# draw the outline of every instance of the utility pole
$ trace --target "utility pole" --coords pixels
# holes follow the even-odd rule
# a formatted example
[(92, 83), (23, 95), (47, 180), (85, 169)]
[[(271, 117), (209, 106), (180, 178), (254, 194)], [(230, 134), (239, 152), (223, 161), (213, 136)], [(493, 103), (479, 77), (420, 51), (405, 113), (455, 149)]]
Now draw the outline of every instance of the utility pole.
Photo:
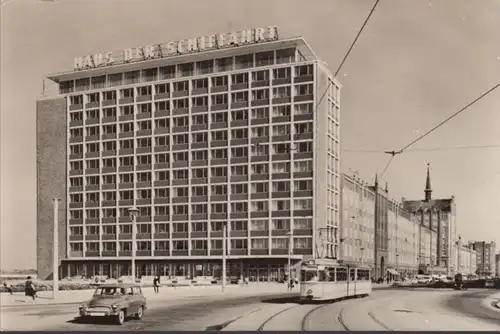
[(59, 199), (54, 197), (53, 202), (53, 300), (57, 300), (56, 299), (58, 293), (59, 271), (59, 253), (58, 230), (58, 217)]
[(223, 227), (223, 247), (222, 252), (223, 250), (222, 259), (222, 289), (223, 293), (225, 291), (226, 283), (226, 252), (227, 246), (226, 244), (227, 240), (226, 238), (227, 226), (226, 222), (224, 222)]

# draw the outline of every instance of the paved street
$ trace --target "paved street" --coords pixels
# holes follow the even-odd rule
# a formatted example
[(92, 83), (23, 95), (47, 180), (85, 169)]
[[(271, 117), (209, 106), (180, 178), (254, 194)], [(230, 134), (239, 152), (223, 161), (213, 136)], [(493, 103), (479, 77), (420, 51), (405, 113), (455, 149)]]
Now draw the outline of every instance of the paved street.
[[(184, 290), (183, 295), (164, 294), (155, 298), (149, 298), (149, 308), (141, 321), (131, 320), (121, 327), (108, 323), (78, 323), (75, 319), (77, 310), (75, 305), (30, 305), (2, 308), (2, 328), (22, 330), (159, 330), (232, 330), (500, 330), (500, 313), (492, 310), (478, 311), (483, 308), (485, 299), (493, 291), (470, 291), (460, 292), (449, 290), (422, 289), (414, 290), (377, 289), (367, 298), (348, 300), (335, 303), (301, 305), (296, 303), (298, 299), (298, 290), (287, 292), (284, 286), (278, 284), (268, 285), (264, 284), (233, 288), (225, 293), (208, 293), (202, 296), (199, 292)], [(494, 312), (485, 316), (488, 311)]]

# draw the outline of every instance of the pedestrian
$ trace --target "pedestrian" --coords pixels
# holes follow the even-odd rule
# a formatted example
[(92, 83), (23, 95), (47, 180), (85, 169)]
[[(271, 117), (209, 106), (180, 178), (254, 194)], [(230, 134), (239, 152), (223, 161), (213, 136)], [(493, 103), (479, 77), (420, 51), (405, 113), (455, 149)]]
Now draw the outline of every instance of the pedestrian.
[(160, 278), (159, 276), (155, 276), (155, 278), (153, 280), (154, 289), (155, 293), (159, 293), (160, 283)]
[(34, 285), (31, 279), (31, 276), (28, 276), (26, 281), (25, 284), (25, 295), (31, 297), (32, 297), (33, 301), (35, 301), (36, 297), (36, 290)]
[(13, 294), (13, 287), (11, 284), (10, 288), (5, 281), (4, 284), (3, 284), (8, 293), (11, 295)]
[(295, 279), (291, 278), (289, 280), (289, 288), (291, 291), (294, 287), (294, 280)]

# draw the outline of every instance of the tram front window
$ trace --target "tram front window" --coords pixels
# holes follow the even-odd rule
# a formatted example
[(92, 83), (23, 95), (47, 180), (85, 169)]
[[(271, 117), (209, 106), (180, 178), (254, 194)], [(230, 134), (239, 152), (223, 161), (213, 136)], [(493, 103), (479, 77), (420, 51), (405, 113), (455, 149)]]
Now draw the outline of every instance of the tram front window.
[(302, 280), (306, 282), (311, 282), (318, 281), (318, 276), (316, 271), (308, 270), (303, 270), (301, 276)]

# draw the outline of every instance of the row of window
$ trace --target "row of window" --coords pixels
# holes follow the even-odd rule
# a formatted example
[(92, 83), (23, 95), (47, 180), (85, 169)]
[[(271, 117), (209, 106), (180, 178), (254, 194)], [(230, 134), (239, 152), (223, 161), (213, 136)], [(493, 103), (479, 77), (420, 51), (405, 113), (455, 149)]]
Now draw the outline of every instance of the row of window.
[[(213, 202), (210, 204), (193, 204), (189, 205), (184, 203), (180, 204), (164, 205), (159, 205), (152, 208), (150, 206), (144, 207), (139, 207), (139, 217), (151, 217), (154, 211), (155, 216), (183, 215), (196, 214), (206, 214), (210, 211), (213, 214), (221, 213), (228, 214), (228, 208), (230, 208), (232, 213), (260, 212), (275, 211), (288, 211), (313, 210), (313, 198), (301, 198), (292, 200), (288, 199), (272, 200), (270, 204), (268, 200), (261, 200), (241, 201), (228, 203), (226, 202)], [(119, 213), (119, 217), (128, 217), (128, 208), (102, 208), (102, 218), (115, 218)], [(87, 219), (100, 219), (100, 209), (90, 209), (85, 212)], [(83, 219), (83, 210), (70, 210), (70, 217), (73, 219)], [(73, 204), (82, 202), (70, 202)]]
[[(209, 106), (209, 96), (212, 105), (219, 105), (233, 103), (245, 102), (262, 100), (313, 95), (313, 84), (309, 83), (301, 83), (293, 85), (288, 84), (277, 87), (270, 88), (260, 85), (256, 88), (242, 87), (240, 91), (228, 93), (213, 92), (209, 95), (208, 90), (199, 91), (199, 96), (191, 97), (191, 107)], [(178, 94), (170, 96), (170, 92), (169, 84), (150, 86), (136, 88), (131, 88), (120, 90), (120, 104), (130, 104), (135, 102), (133, 98), (148, 97), (155, 96), (155, 99), (164, 99), (172, 98), (172, 105), (173, 109), (177, 109), (188, 108), (190, 99), (185, 96), (189, 94), (189, 83), (185, 81), (181, 91), (173, 91)], [(102, 92), (103, 96), (101, 99), (101, 92), (87, 94), (84, 99), (83, 95), (71, 96), (69, 100), (71, 110), (83, 108), (83, 102), (86, 101), (91, 104), (84, 107), (96, 108), (102, 100), (105, 105), (112, 105), (116, 104), (116, 91), (110, 91), (106, 92)], [(200, 87), (196, 89), (202, 89), (207, 87)]]
[[(70, 162), (70, 171), (79, 171), (84, 169), (84, 161), (85, 163), (85, 169), (113, 168), (120, 167), (133, 167), (139, 165), (150, 165), (156, 164), (155, 168), (162, 169), (169, 169), (167, 165), (171, 162), (174, 164), (194, 162), (195, 161), (201, 161), (243, 158), (244, 160), (238, 160), (233, 162), (242, 163), (247, 163), (248, 158), (263, 157), (259, 161), (267, 160), (271, 161), (271, 155), (278, 154), (285, 155), (290, 154), (291, 149), (289, 144), (274, 144), (271, 152), (262, 145), (250, 151), (248, 147), (231, 148), (230, 155), (226, 149), (199, 150), (191, 152), (184, 151), (180, 152), (153, 154), (149, 154), (124, 156), (103, 158), (101, 163), (101, 159), (74, 160)], [(296, 148), (292, 151), (297, 154), (304, 153), (312, 153), (312, 142), (302, 142), (296, 144)], [(218, 171), (217, 168), (221, 168), (228, 169), (225, 167), (212, 167), (212, 172)], [(213, 164), (216, 165), (226, 165), (220, 161)], [(252, 174), (263, 174), (263, 172), (257, 172), (252, 170)], [(185, 167), (184, 165), (178, 166), (173, 165), (172, 167)], [(232, 164), (226, 166), (234, 166)]]
[[(157, 251), (168, 251), (169, 249), (178, 250), (208, 250), (209, 241), (201, 239), (191, 241), (179, 239), (169, 241), (165, 240), (147, 241), (137, 241), (137, 251), (151, 251), (153, 247)], [(123, 241), (115, 242), (109, 241), (107, 242), (85, 242), (86, 251), (92, 251), (96, 252), (101, 251), (132, 251), (132, 241)], [(312, 238), (308, 237), (301, 237), (293, 239), (293, 248), (298, 249), (308, 249), (312, 248)], [(289, 241), (287, 236), (282, 238), (275, 238), (271, 239), (271, 249), (288, 249)], [(249, 244), (248, 239), (230, 239), (230, 249), (248, 249)], [(251, 249), (269, 249), (269, 240), (262, 238), (260, 239), (251, 239)], [(210, 245), (212, 250), (221, 250), (223, 245), (223, 239), (217, 239), (215, 240), (210, 240)], [(83, 251), (84, 242), (70, 242), (70, 248), (72, 252)]]
[[(277, 64), (288, 64), (294, 61), (294, 56), (288, 56), (275, 61), (273, 52), (264, 52), (265, 60), (260, 60), (261, 53), (255, 55), (255, 62), (252, 54), (243, 56), (229, 57), (217, 59), (213, 59), (192, 63), (165, 66), (158, 68), (152, 68), (112, 74), (61, 82), (60, 87), (61, 94), (82, 91), (137, 84), (143, 82), (150, 82), (162, 80), (172, 80), (186, 78), (190, 76), (207, 75), (216, 73), (247, 69), (256, 66), (269, 66)], [(313, 76), (313, 65), (308, 64), (293, 66), (295, 77)], [(292, 67), (288, 66), (282, 66), (284, 67), (272, 69), (272, 78), (286, 78), (291, 77)], [(270, 80), (269, 69), (251, 71), (251, 76), (252, 80), (257, 81)], [(221, 75), (213, 78), (212, 84), (221, 86), (225, 84), (220, 78), (227, 78), (227, 75)], [(237, 74), (244, 74), (248, 75), (248, 72), (244, 72), (233, 75), (236, 82), (243, 79)]]
[[(170, 161), (174, 164), (187, 164), (194, 161), (218, 160), (232, 158), (245, 158), (245, 161), (236, 161), (239, 163), (246, 163), (248, 157), (256, 158), (260, 157), (265, 159), (258, 159), (271, 161), (271, 155), (276, 154), (288, 155), (291, 151), (296, 154), (313, 153), (313, 142), (301, 142), (295, 144), (295, 150), (291, 149), (289, 144), (274, 144), (270, 153), (268, 145), (260, 145), (251, 148), (250, 155), (247, 147), (232, 148), (229, 157), (227, 149), (200, 150), (191, 152), (185, 151), (171, 153), (171, 160), (168, 153), (158, 154), (153, 155), (149, 154), (124, 156), (103, 158), (101, 163), (100, 159), (89, 159), (85, 160), (85, 169), (116, 168), (118, 163), (118, 167), (133, 167), (139, 165), (147, 165), (150, 169), (153, 162), (156, 164), (168, 164)], [(79, 171), (84, 169), (84, 160), (70, 161), (70, 172), (75, 171)], [(217, 162), (216, 165), (225, 165), (226, 163)], [(252, 174), (264, 174), (261, 172), (252, 172)], [(216, 170), (217, 166), (211, 169)], [(186, 167), (184, 165), (176, 167)], [(224, 169), (228, 167), (218, 167)], [(154, 166), (158, 168), (163, 166)], [(89, 171), (93, 173), (98, 171)]]
[[(160, 198), (196, 196), (207, 196), (210, 190), (210, 195), (216, 195), (256, 193), (267, 193), (270, 189), (272, 192), (297, 191), (313, 191), (313, 179), (293, 179), (295, 180), (277, 181), (272, 181), (270, 185), (268, 182), (252, 182), (234, 183), (230, 185), (214, 185), (208, 186), (204, 185), (188, 187), (184, 186), (168, 188), (166, 187), (153, 189), (145, 189), (137, 190), (137, 199), (150, 198)], [(87, 176), (85, 179), (85, 186), (99, 186), (99, 176)], [(120, 184), (134, 183), (134, 174), (120, 174)], [(152, 182), (152, 173), (139, 173), (137, 176), (137, 182)], [(83, 187), (84, 177), (72, 177), (70, 180), (70, 187)], [(112, 191), (103, 191), (103, 200), (116, 200), (116, 192)], [(116, 175), (104, 175), (102, 181), (116, 181), (116, 177)], [(115, 178), (109, 179), (104, 178), (108, 176), (114, 176)], [(86, 195), (94, 194), (96, 192), (91, 192)], [(127, 194), (127, 198), (119, 198), (122, 199), (130, 199)], [(86, 197), (94, 199), (94, 195), (91, 197)], [(191, 193), (188, 192), (191, 188)]]
[[(296, 218), (294, 219), (279, 219), (265, 220), (261, 219), (248, 221), (247, 220), (231, 221), (227, 222), (228, 231), (248, 231), (249, 227), (252, 231), (275, 230), (290, 230), (292, 223), (294, 230), (312, 229), (312, 218)], [(223, 227), (226, 223), (221, 221), (213, 221), (209, 222), (193, 222), (189, 223), (185, 222), (159, 223), (136, 223), (136, 233), (169, 233), (171, 229), (173, 232), (202, 232), (215, 231), (222, 231)], [(122, 234), (132, 234), (132, 224), (128, 224), (110, 225), (96, 225), (76, 226), (70, 226), (70, 236), (76, 236), (83, 235), (84, 229), (86, 235), (94, 235), (105, 234), (109, 235)]]
[[(130, 105), (119, 107), (112, 107), (102, 108), (102, 111), (98, 109), (92, 109), (84, 111), (73, 111), (69, 113), (70, 122), (80, 122), (84, 120), (84, 115), (86, 121), (97, 120), (102, 117), (103, 121), (118, 116), (122, 117), (131, 116), (135, 114), (146, 115), (154, 111), (156, 113), (155, 118), (169, 118), (170, 104), (164, 101), (163, 102), (136, 104), (138, 105)], [(249, 109), (243, 109), (228, 111), (223, 111), (211, 112), (210, 119), (212, 123), (230, 122), (246, 120), (259, 120), (292, 115), (291, 105), (285, 104), (286, 105), (273, 106), (271, 112), (270, 107), (260, 107)], [(186, 116), (172, 116), (174, 126), (205, 125), (209, 124), (209, 114), (198, 113), (191, 116), (191, 123), (186, 120)], [(300, 104), (294, 104), (293, 115), (297, 116), (313, 114), (313, 103), (302, 103)], [(116, 132), (111, 132), (114, 127), (103, 127), (103, 134), (112, 134)], [(180, 118), (182, 121), (176, 121)]]
[[(267, 127), (242, 128), (227, 130), (217, 130), (198, 132), (190, 134), (177, 134), (172, 136), (172, 145), (198, 144), (199, 143), (206, 144), (211, 141), (246, 140), (250, 138), (255, 138), (273, 136), (288, 136), (288, 138), (283, 138), (279, 141), (289, 141), (292, 134), (294, 134), (296, 139), (300, 140), (300, 136), (305, 136), (309, 134), (311, 138), (314, 130), (312, 122), (300, 122), (302, 123), (274, 125), (271, 129)], [(154, 142), (155, 146), (170, 146), (170, 139), (168, 135), (152, 137), (151, 136), (135, 139), (107, 140), (108, 141), (86, 143), (85, 147), (87, 152), (94, 152), (102, 149), (107, 151), (121, 149), (148, 148), (152, 147)], [(83, 153), (84, 144), (70, 144), (70, 154), (76, 154)], [(70, 137), (81, 137), (83, 133), (82, 129), (70, 129)], [(86, 135), (91, 136), (98, 136), (95, 131), (97, 127), (86, 127)], [(120, 131), (130, 132), (128, 127), (131, 123), (120, 124)], [(246, 142), (238, 142), (237, 145), (246, 145)]]

